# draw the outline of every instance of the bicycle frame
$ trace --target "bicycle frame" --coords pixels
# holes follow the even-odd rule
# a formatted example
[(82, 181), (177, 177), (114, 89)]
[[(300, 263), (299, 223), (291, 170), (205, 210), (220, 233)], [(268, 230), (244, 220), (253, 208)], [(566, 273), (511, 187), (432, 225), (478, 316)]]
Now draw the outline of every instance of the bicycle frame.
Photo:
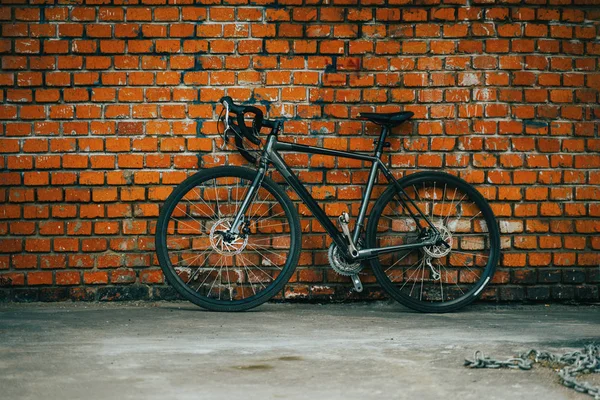
[[(385, 144), (388, 128), (384, 126), (374, 154), (356, 153), (277, 141), (277, 133), (268, 135), (267, 142), (262, 155), (260, 165), (255, 178), (233, 222), (231, 230), (236, 232), (242, 223), (245, 213), (268, 170), (269, 164), (273, 165), (318, 220), (340, 249), (353, 260), (361, 260), (382, 254), (424, 247), (440, 243), (440, 235), (437, 229), (422, 212), (400, 186), (394, 176), (380, 159)], [(424, 240), (414, 243), (375, 248), (366, 248), (358, 250), (357, 254), (350, 254), (347, 241), (343, 235), (336, 227), (282, 158), (278, 151), (290, 151), (300, 153), (316, 154), (340, 157), (371, 162), (371, 169), (353, 233), (353, 240), (356, 244), (360, 236), (374, 184), (377, 182), (378, 172), (382, 171), (388, 182), (392, 182), (400, 189), (398, 198), (415, 222), (420, 226), (416, 216), (407, 205), (410, 203), (418, 212), (419, 216), (424, 219), (432, 230), (432, 235)]]

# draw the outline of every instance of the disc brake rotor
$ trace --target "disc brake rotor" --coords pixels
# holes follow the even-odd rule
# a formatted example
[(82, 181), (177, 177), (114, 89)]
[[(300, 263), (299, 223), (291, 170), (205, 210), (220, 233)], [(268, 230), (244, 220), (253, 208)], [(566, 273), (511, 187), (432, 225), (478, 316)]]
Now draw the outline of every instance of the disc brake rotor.
[(441, 222), (438, 222), (433, 224), (439, 232), (442, 240), (448, 244), (448, 246), (444, 246), (443, 244), (429, 246), (423, 247), (423, 251), (431, 258), (441, 258), (449, 254), (452, 249), (453, 239), (449, 229)]
[(226, 231), (231, 228), (232, 219), (221, 218), (211, 227), (210, 234), (210, 240), (212, 248), (218, 253), (224, 255), (235, 255), (241, 253), (245, 248), (248, 242), (248, 238), (247, 234), (244, 238), (238, 236), (232, 241), (228, 242), (221, 233)]

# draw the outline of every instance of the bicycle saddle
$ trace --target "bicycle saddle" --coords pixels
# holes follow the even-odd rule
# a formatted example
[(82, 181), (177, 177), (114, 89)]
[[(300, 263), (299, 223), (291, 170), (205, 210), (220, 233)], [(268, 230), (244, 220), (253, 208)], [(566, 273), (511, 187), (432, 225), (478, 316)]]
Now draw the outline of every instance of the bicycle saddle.
[(413, 112), (408, 111), (406, 112), (382, 113), (360, 113), (358, 117), (369, 119), (370, 121), (380, 125), (395, 126), (399, 125), (403, 122), (409, 119), (414, 116)]

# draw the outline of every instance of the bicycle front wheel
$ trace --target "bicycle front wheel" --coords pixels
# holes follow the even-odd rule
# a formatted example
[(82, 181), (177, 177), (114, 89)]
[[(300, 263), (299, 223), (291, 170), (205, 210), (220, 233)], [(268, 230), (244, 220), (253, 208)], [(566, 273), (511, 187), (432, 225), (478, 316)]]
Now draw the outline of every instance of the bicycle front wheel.
[(378, 281), (391, 297), (410, 308), (424, 312), (445, 312), (454, 311), (476, 300), (492, 278), (500, 253), (500, 239), (498, 225), (490, 206), (481, 194), (472, 186), (463, 180), (448, 174), (436, 172), (423, 172), (409, 175), (399, 181), (399, 185), (414, 203), (403, 204), (398, 198), (399, 189), (392, 184), (376, 202), (370, 215), (367, 231), (367, 242), (369, 248), (415, 243), (423, 240), (424, 230), (429, 224), (421, 217), (418, 226), (411, 214), (419, 215), (418, 208), (436, 228), (449, 246), (435, 245), (380, 255), (369, 261)]
[(234, 167), (219, 167), (201, 171), (182, 182), (167, 199), (160, 213), (156, 233), (156, 250), (161, 267), (168, 281), (183, 297), (200, 306), (215, 311), (239, 311), (258, 306), (276, 295), (290, 278), (298, 261), (300, 246), (300, 226), (296, 211), (289, 198), (281, 188), (268, 177), (264, 178), (244, 216), (243, 223), (234, 238), (223, 235), (230, 227), (258, 172), (246, 168)]

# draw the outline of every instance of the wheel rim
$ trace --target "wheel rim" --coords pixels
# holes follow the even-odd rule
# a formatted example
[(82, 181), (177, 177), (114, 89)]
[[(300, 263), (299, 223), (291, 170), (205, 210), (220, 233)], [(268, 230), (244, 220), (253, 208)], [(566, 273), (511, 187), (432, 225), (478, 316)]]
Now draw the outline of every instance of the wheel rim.
[[(477, 296), (490, 279), (489, 266), (493, 264), (494, 252), (494, 242), (486, 220), (487, 214), (477, 202), (481, 202), (477, 194), (452, 181), (420, 180), (403, 187), (406, 193), (432, 222), (450, 248), (441, 244), (408, 251), (381, 255), (376, 260), (377, 265), (388, 286), (403, 299), (413, 304), (426, 304), (432, 307), (449, 307), (471, 296)], [(378, 247), (417, 242), (421, 234), (418, 226), (410, 216), (409, 211), (392, 195), (378, 218), (376, 239), (374, 245)], [(418, 215), (417, 209), (409, 204), (410, 211)], [(421, 225), (426, 228), (427, 223), (422, 220)]]
[(251, 180), (243, 177), (213, 177), (190, 187), (178, 196), (166, 213), (163, 238), (167, 268), (192, 297), (199, 298), (214, 304), (245, 304), (265, 295), (272, 295), (272, 290), (277, 287), (287, 267), (291, 249), (291, 231), (286, 210), (273, 192), (264, 185), (260, 187), (245, 214), (245, 221), (236, 237), (226, 240), (222, 233), (230, 228), (235, 216), (250, 188)]

